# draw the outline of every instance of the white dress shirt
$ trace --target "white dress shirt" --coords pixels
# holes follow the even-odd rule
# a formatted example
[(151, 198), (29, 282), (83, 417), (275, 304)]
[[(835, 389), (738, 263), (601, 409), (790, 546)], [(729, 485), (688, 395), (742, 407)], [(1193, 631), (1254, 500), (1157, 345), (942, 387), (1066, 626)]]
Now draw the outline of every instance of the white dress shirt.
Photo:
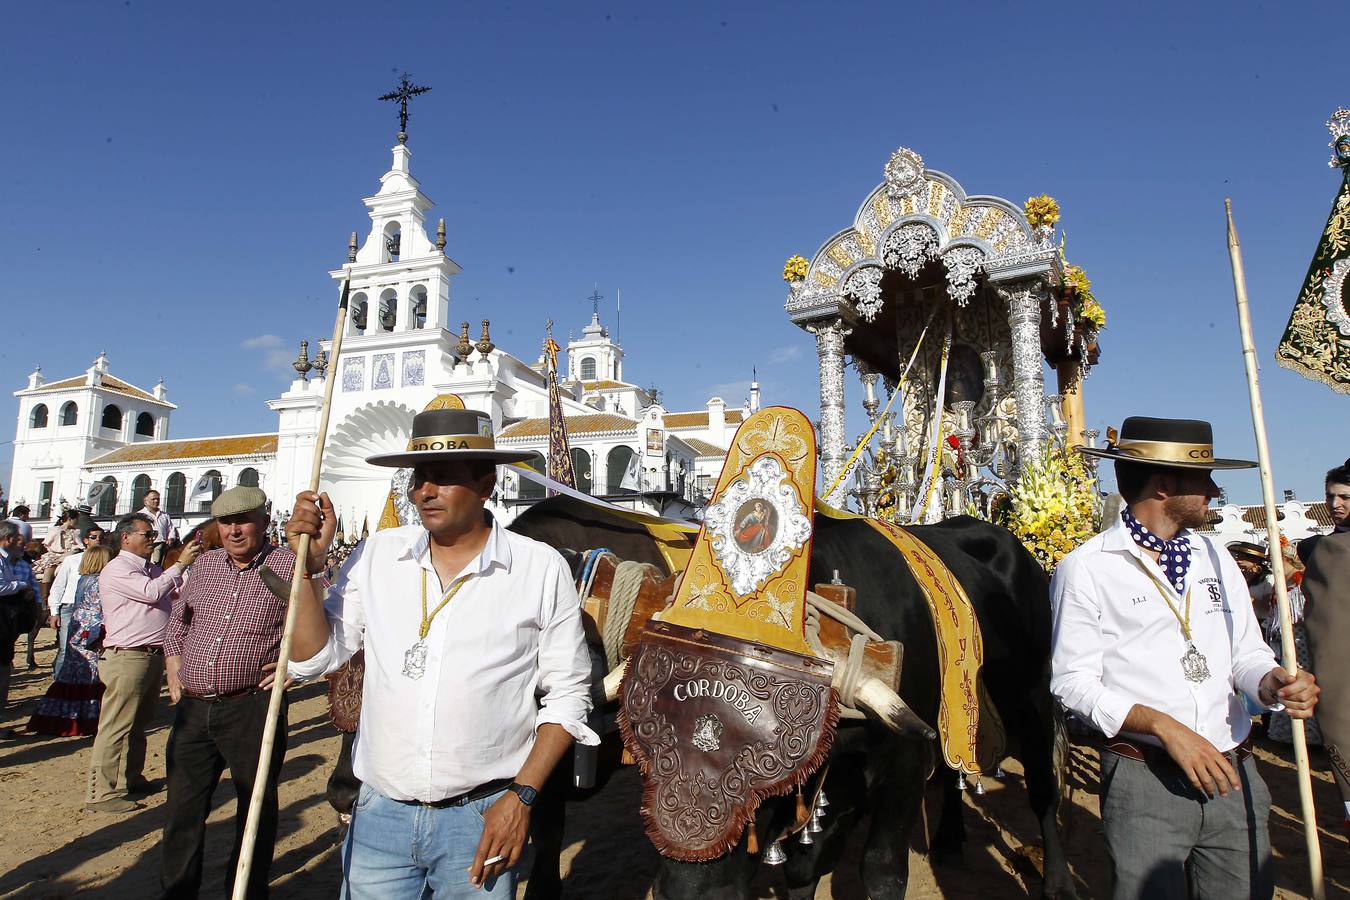
[(456, 796), (489, 781), (516, 776), (533, 746), (539, 725), (557, 723), (582, 744), (599, 744), (599, 737), (585, 724), (590, 707), (590, 657), (584, 642), (580, 602), (569, 571), (561, 556), (549, 546), (504, 529), (493, 519), (486, 546), (459, 574), (473, 575), (430, 623), (424, 673), (418, 680), (403, 674), (405, 654), (417, 642), (421, 620), (421, 583), (425, 572), (428, 614), (439, 604), (443, 592), (428, 551), (429, 535), (420, 524), (372, 533), (346, 562), (324, 603), (331, 633), (325, 647), (311, 659), (290, 662), (290, 675), (306, 679), (334, 671), (365, 644), (362, 713), (353, 752), (353, 773), (385, 796), (400, 800), (436, 801)]
[[(1195, 647), (1206, 658), (1210, 676), (1198, 684), (1185, 679), (1180, 660), (1188, 649), (1179, 621), (1162, 598), (1164, 590), (1173, 607), (1184, 614), (1184, 603), (1158, 567), (1138, 546), (1120, 519), (1071, 553), (1058, 565), (1051, 584), (1053, 615), (1051, 691), (1062, 704), (1109, 737), (1117, 736), (1130, 709), (1137, 703), (1167, 714), (1206, 738), (1220, 751), (1228, 751), (1246, 739), (1251, 722), (1236, 689), (1258, 703), (1259, 682), (1277, 663), (1262, 639), (1244, 578), (1229, 553), (1207, 537), (1183, 530), (1193, 550), (1186, 586), (1191, 596), (1190, 626)], [(1157, 738), (1126, 733), (1130, 739), (1159, 745)]]
[(138, 513), (145, 515), (151, 519), (156, 533), (156, 541), (163, 543), (169, 540), (173, 527), (171, 518), (163, 509), (153, 512), (144, 507)]
[(83, 551), (81, 550), (68, 555), (61, 561), (48, 594), (48, 605), (52, 615), (58, 615), (61, 606), (74, 604), (80, 577), (78, 569), (82, 561)]

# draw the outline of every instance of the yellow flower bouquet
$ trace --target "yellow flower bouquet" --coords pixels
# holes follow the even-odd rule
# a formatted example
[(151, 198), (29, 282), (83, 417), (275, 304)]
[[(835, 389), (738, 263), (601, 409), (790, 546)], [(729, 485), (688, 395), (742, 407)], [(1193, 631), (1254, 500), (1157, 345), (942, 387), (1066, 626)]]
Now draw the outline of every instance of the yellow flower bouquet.
[(793, 255), (786, 260), (783, 270), (783, 279), (790, 283), (801, 281), (805, 279), (809, 269), (809, 263), (805, 258), (799, 255)]
[(1080, 455), (1074, 451), (1046, 445), (1038, 462), (1024, 462), (1019, 480), (1010, 486), (1010, 505), (1000, 522), (1016, 535), (1047, 572), (1052, 571), (1066, 555), (1097, 532), (1099, 528), (1099, 514), (1096, 501), (1097, 483)]
[(1056, 200), (1048, 195), (1044, 194), (1036, 197), (1030, 197), (1024, 203), (1024, 212), (1029, 223), (1033, 229), (1043, 226), (1053, 227), (1060, 219), (1060, 209)]

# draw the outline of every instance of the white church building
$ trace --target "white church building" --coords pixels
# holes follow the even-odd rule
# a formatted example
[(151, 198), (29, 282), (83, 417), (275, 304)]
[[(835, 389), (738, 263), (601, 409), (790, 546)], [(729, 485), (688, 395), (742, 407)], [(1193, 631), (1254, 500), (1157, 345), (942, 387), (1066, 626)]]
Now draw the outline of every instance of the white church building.
[[(389, 492), (390, 470), (367, 466), (364, 456), (403, 445), (414, 414), (442, 395), (455, 394), (465, 406), (491, 414), (499, 446), (534, 451), (533, 469), (544, 471), (549, 432), (547, 383), (542, 354), (514, 355), (493, 344), (487, 319), (473, 341), (467, 321), (452, 331), (450, 285), (460, 266), (446, 255), (443, 219), (433, 240), (427, 236), (426, 215), (433, 205), (410, 170), (411, 151), (400, 141), (376, 194), (364, 199), (372, 224), (363, 242), (353, 232), (346, 265), (329, 273), (338, 285), (350, 277), (350, 313), (339, 360), (329, 362), (330, 341), (325, 341), (311, 360), (305, 347), (297, 360), (298, 376), (281, 396), (266, 402), (275, 417), (275, 431), (171, 440), (169, 422), (174, 409), (162, 382), (149, 391), (113, 376), (107, 356), (101, 353), (84, 374), (48, 382), (39, 368), (15, 394), (19, 402), (9, 505), (27, 504), (38, 536), (63, 506), (79, 504), (94, 483), (105, 482), (94, 515), (109, 519), (141, 508), (144, 495), (154, 488), (182, 531), (205, 518), (213, 495), (238, 484), (260, 485), (274, 502), (273, 517), (284, 518), (293, 496), (307, 484), (327, 377), (336, 378), (324, 466), (324, 483), (348, 529), (375, 528)], [(730, 407), (718, 396), (693, 411), (668, 411), (650, 391), (624, 379), (624, 352), (595, 310), (579, 339), (570, 339), (559, 357), (560, 388), (578, 489), (629, 507), (671, 515), (693, 515), (711, 491), (737, 425), (760, 404), (757, 383), (741, 405)], [(508, 522), (520, 507), (544, 496), (544, 487), (504, 467), (492, 508)], [(630, 468), (642, 472), (637, 491), (630, 473)], [(205, 476), (209, 491), (192, 494)]]

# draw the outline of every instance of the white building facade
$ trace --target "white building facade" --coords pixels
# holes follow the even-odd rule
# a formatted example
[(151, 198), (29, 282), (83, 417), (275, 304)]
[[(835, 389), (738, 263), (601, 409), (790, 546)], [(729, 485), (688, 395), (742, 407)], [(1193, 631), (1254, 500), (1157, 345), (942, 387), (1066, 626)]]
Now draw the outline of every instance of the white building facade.
[[(448, 393), (491, 416), (500, 445), (535, 452), (534, 468), (543, 471), (548, 445), (548, 393), (542, 355), (530, 363), (494, 345), (486, 319), (473, 338), (467, 321), (452, 332), (451, 281), (461, 268), (447, 254), (443, 219), (432, 240), (425, 223), (433, 204), (410, 172), (411, 150), (399, 142), (377, 193), (364, 199), (371, 225), (363, 241), (353, 232), (346, 265), (329, 273), (338, 287), (350, 279), (349, 312), (339, 359), (330, 362), (331, 341), (323, 341), (312, 360), (302, 351), (291, 388), (267, 403), (275, 418), (276, 431), (172, 441), (169, 435), (170, 404), (162, 383), (149, 392), (111, 375), (104, 355), (83, 375), (48, 384), (38, 370), (15, 395), (20, 400), (10, 501), (30, 505), (37, 534), (64, 505), (76, 505), (95, 481), (108, 482), (95, 515), (112, 518), (140, 508), (143, 495), (153, 487), (181, 530), (204, 519), (215, 494), (238, 484), (259, 485), (274, 502), (274, 518), (285, 517), (292, 497), (307, 486), (327, 378), (336, 378), (324, 462), (324, 483), (348, 529), (375, 528), (390, 490), (390, 471), (365, 465), (366, 455), (403, 446), (414, 414)], [(658, 513), (693, 515), (717, 479), (734, 429), (759, 403), (757, 384), (744, 405), (731, 409), (718, 397), (694, 412), (670, 412), (645, 389), (624, 380), (624, 353), (595, 311), (579, 339), (567, 341), (560, 393), (579, 490)], [(501, 477), (493, 508), (508, 521), (522, 505), (544, 496), (543, 488), (507, 468)], [(204, 476), (211, 489), (192, 493)]]

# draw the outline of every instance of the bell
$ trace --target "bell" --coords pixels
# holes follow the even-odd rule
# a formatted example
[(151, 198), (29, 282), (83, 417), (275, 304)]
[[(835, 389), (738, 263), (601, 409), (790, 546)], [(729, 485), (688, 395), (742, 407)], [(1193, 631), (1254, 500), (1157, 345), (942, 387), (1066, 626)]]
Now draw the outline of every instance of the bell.
[(958, 782), (957, 787), (958, 791), (963, 791), (967, 790), (967, 784), (963, 774), (959, 773), (958, 776)]
[(761, 860), (768, 865), (782, 865), (786, 860), (786, 854), (779, 840), (775, 840), (770, 843)]
[(800, 831), (798, 842), (803, 845), (812, 845), (814, 841), (811, 836), (811, 832), (809, 828), (804, 828)]
[(810, 817), (803, 831), (811, 833), (819, 833), (823, 831), (823, 827), (820, 823), (820, 812), (815, 812)]
[(997, 780), (1002, 780), (1006, 775), (1005, 771), (1000, 767), (996, 767), (994, 774), (994, 778)]
[(823, 810), (830, 805), (825, 793), (822, 789), (817, 796), (816, 806), (817, 810)]
[(974, 793), (977, 796), (983, 796), (986, 792), (981, 779), (977, 776), (975, 780)]

